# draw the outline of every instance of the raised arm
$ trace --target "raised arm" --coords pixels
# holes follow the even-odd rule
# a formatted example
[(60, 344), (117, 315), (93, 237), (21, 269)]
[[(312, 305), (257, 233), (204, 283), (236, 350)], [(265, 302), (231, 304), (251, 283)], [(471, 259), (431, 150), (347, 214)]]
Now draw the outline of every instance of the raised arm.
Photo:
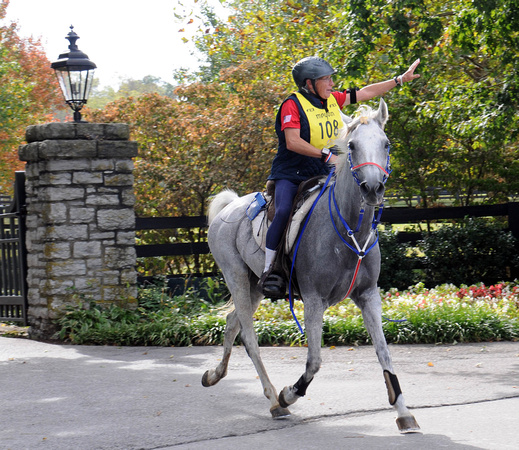
[(357, 92), (357, 101), (365, 101), (378, 96), (382, 95), (398, 85), (403, 85), (403, 83), (408, 82), (420, 77), (420, 75), (413, 73), (420, 62), (418, 58), (407, 70), (404, 74), (397, 76), (393, 79), (388, 80), (372, 84), (364, 87)]

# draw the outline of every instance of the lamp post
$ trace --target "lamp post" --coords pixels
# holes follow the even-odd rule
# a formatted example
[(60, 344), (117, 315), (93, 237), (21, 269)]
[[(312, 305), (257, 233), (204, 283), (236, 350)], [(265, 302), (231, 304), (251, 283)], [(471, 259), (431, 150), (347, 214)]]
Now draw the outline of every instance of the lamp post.
[(93, 62), (89, 60), (87, 55), (78, 49), (76, 42), (80, 37), (73, 31), (74, 26), (70, 26), (71, 30), (66, 37), (70, 43), (68, 52), (60, 54), (59, 59), (51, 64), (51, 68), (54, 69), (66, 102), (74, 112), (74, 122), (81, 122), (81, 115), (80, 111), (87, 102), (92, 86), (94, 71), (97, 67)]

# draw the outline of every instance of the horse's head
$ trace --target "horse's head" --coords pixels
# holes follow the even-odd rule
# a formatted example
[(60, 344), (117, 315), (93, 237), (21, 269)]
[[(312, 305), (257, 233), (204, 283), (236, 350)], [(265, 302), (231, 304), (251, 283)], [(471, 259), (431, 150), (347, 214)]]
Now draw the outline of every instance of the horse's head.
[(352, 119), (347, 116), (343, 116), (345, 126), (344, 150), (347, 159), (342, 164), (348, 164), (354, 178), (359, 186), (362, 198), (369, 205), (374, 206), (382, 204), (385, 190), (385, 183), (390, 173), (389, 154), (389, 141), (384, 132), (384, 127), (388, 117), (388, 110), (385, 102), (381, 98), (378, 110), (374, 111), (370, 107), (362, 106), (357, 112), (356, 116)]

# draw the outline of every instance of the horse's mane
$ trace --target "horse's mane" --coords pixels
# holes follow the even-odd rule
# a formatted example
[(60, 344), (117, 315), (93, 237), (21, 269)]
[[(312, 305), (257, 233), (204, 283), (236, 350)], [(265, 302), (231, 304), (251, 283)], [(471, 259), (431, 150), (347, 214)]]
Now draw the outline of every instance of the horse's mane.
[(378, 113), (378, 109), (376, 110), (367, 105), (361, 105), (355, 112), (353, 117), (350, 117), (344, 114), (342, 114), (343, 121), (345, 125), (342, 129), (340, 134), (338, 138), (337, 137), (338, 142), (347, 142), (347, 136), (353, 131), (361, 124), (367, 124), (371, 120), (377, 117)]

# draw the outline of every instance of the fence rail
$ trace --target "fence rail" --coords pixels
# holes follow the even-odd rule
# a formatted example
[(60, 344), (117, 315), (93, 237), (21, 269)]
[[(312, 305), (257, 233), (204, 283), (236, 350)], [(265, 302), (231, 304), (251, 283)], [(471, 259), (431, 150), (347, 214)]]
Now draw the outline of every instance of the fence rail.
[[(207, 242), (190, 242), (186, 243), (145, 244), (136, 246), (137, 257), (173, 256), (188, 255), (194, 255), (209, 254), (209, 248)], [(136, 231), (153, 230), (178, 229), (207, 228), (207, 220), (205, 216), (182, 216), (180, 217), (148, 217), (136, 218)]]
[[(426, 221), (457, 219), (468, 217), (491, 217), (508, 216), (508, 228), (517, 239), (519, 239), (519, 202), (510, 202), (505, 204), (489, 205), (480, 205), (460, 207), (440, 207), (424, 209), (403, 207), (386, 208), (382, 215), (382, 224), (399, 224), (418, 223)], [(192, 255), (205, 254), (209, 253), (207, 242), (182, 243), (146, 245), (137, 245), (136, 249), (138, 257)], [(207, 228), (206, 216), (182, 216), (180, 217), (159, 217), (137, 218), (136, 230), (148, 230), (188, 228)], [(401, 242), (412, 241), (419, 239), (422, 233), (402, 232), (397, 236)]]
[[(387, 224), (401, 224), (426, 222), (440, 220), (444, 220), (461, 219), (467, 217), (508, 217), (508, 228), (515, 238), (519, 239), (519, 202), (510, 202), (505, 204), (489, 205), (479, 205), (459, 207), (440, 207), (423, 209), (417, 208), (389, 208), (385, 209), (382, 215), (382, 223)], [(399, 240), (404, 241), (414, 240), (423, 233), (401, 232), (399, 235)]]

